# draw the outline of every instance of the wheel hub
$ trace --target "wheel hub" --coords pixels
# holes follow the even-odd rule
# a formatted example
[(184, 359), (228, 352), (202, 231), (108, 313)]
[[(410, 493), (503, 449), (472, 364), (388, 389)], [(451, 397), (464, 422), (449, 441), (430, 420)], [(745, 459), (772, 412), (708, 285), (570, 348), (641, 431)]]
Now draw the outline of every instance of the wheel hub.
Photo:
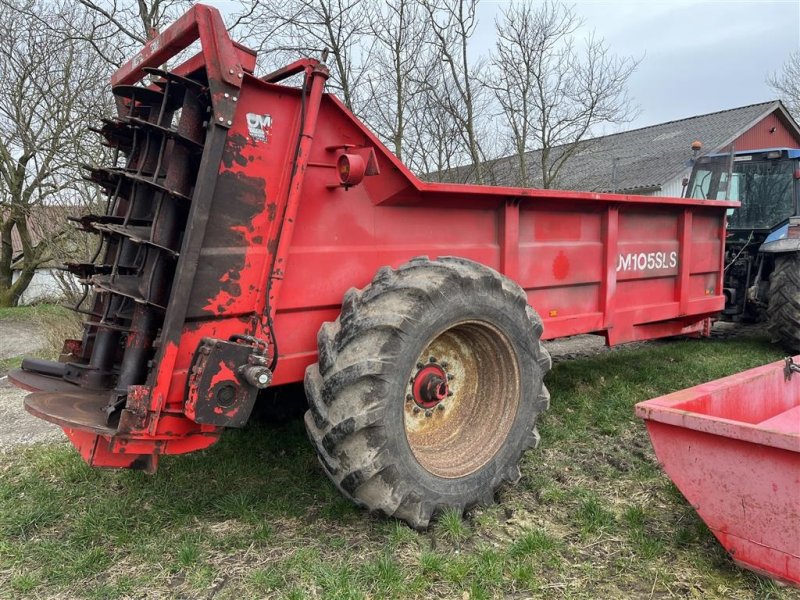
[(431, 364), (420, 366), (414, 378), (412, 389), (413, 402), (422, 409), (431, 409), (435, 407), (447, 397), (449, 392), (448, 379), (448, 374), (444, 367), (440, 364), (433, 362)]

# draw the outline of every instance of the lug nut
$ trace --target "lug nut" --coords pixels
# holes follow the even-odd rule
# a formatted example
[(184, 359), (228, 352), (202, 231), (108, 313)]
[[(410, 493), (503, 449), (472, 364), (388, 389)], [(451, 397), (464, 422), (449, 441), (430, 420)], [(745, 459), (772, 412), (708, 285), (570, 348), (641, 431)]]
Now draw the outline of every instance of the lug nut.
[(406, 401), (411, 401), (413, 400), (413, 396), (411, 394), (407, 394), (409, 395), (406, 395)]
[(416, 365), (417, 368), (420, 369), (424, 367), (423, 363), (419, 362)]
[(427, 417), (431, 417), (432, 415), (432, 410), (429, 409), (425, 411), (425, 416)]
[(447, 374), (447, 378), (448, 380), (452, 380), (454, 379), (454, 375), (449, 373)]
[(453, 392), (452, 390), (448, 390), (447, 396), (449, 397), (453, 396)]
[(443, 411), (445, 410), (445, 404), (443, 403), (439, 403), (437, 406), (438, 410)]
[(421, 410), (419, 406), (414, 406), (413, 408), (413, 412), (414, 414), (418, 414)]
[(430, 363), (434, 363), (438, 361), (437, 360), (436, 357), (431, 356), (430, 358), (429, 356), (429, 361)]
[(442, 367), (446, 369), (447, 368), (449, 367), (449, 363), (445, 361), (442, 361), (441, 364)]

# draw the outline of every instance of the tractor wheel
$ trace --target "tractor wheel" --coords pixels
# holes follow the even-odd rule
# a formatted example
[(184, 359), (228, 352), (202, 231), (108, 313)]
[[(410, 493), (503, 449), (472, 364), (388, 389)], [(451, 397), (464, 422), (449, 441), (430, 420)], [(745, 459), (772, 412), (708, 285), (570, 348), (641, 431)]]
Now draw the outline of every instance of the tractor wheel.
[(552, 361), (540, 342), (542, 322), (529, 306), (523, 289), (491, 269), (469, 260), (451, 257), (435, 259), (416, 258), (396, 270), (384, 266), (366, 288), (347, 291), (339, 318), (322, 326), (318, 334), (319, 361), (306, 370), (305, 387), (310, 409), (305, 416), (306, 428), (326, 474), (342, 492), (360, 506), (404, 520), (417, 530), (428, 526), (431, 517), (447, 509), (463, 512), (476, 505), (493, 503), (495, 490), (504, 482), (515, 483), (521, 477), (518, 464), (525, 449), (538, 445), (537, 416), (549, 406), (549, 395), (542, 381)]
[(800, 253), (792, 253), (775, 256), (775, 266), (770, 279), (770, 289), (767, 313), (768, 317), (768, 329), (773, 338), (788, 349), (794, 352), (800, 351)]

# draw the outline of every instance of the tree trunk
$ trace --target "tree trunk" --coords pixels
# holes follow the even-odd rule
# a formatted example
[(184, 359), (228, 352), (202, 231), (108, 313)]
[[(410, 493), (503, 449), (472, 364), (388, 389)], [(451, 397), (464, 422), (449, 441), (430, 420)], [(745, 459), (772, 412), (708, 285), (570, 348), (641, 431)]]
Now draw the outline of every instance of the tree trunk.
[(10, 218), (4, 222), (0, 228), (0, 294), (11, 288), (13, 273), (11, 266), (13, 251), (11, 237), (11, 232), (15, 222)]
[(30, 284), (35, 274), (35, 268), (23, 268), (15, 282), (7, 288), (0, 288), (0, 307), (14, 307), (18, 305), (22, 295)]

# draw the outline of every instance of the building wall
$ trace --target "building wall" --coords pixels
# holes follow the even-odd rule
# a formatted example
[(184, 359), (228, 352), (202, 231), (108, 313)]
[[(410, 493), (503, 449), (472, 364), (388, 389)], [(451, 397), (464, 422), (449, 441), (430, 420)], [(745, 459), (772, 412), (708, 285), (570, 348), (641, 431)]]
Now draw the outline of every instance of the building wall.
[[(734, 141), (734, 147), (736, 151), (783, 147), (794, 148), (800, 148), (800, 141), (783, 122), (774, 111)], [(774, 133), (769, 131), (774, 128)]]
[(687, 169), (686, 171), (677, 177), (663, 185), (661, 190), (658, 195), (670, 197), (682, 197), (684, 192), (683, 183), (683, 177), (688, 178), (691, 172), (691, 169)]
[[(37, 269), (29, 286), (23, 293), (20, 300), (20, 305), (28, 305), (41, 302), (60, 301), (64, 299), (66, 295), (60, 281), (57, 276), (68, 277), (74, 281), (77, 289), (77, 281), (73, 275), (64, 273), (60, 273), (55, 269), (45, 269)], [(18, 277), (18, 272), (14, 272), (14, 281)]]
[(684, 192), (683, 181), (684, 178), (688, 178), (691, 172), (691, 169), (686, 169), (685, 171), (676, 177), (662, 185), (660, 190), (647, 195), (663, 197), (682, 197)]

